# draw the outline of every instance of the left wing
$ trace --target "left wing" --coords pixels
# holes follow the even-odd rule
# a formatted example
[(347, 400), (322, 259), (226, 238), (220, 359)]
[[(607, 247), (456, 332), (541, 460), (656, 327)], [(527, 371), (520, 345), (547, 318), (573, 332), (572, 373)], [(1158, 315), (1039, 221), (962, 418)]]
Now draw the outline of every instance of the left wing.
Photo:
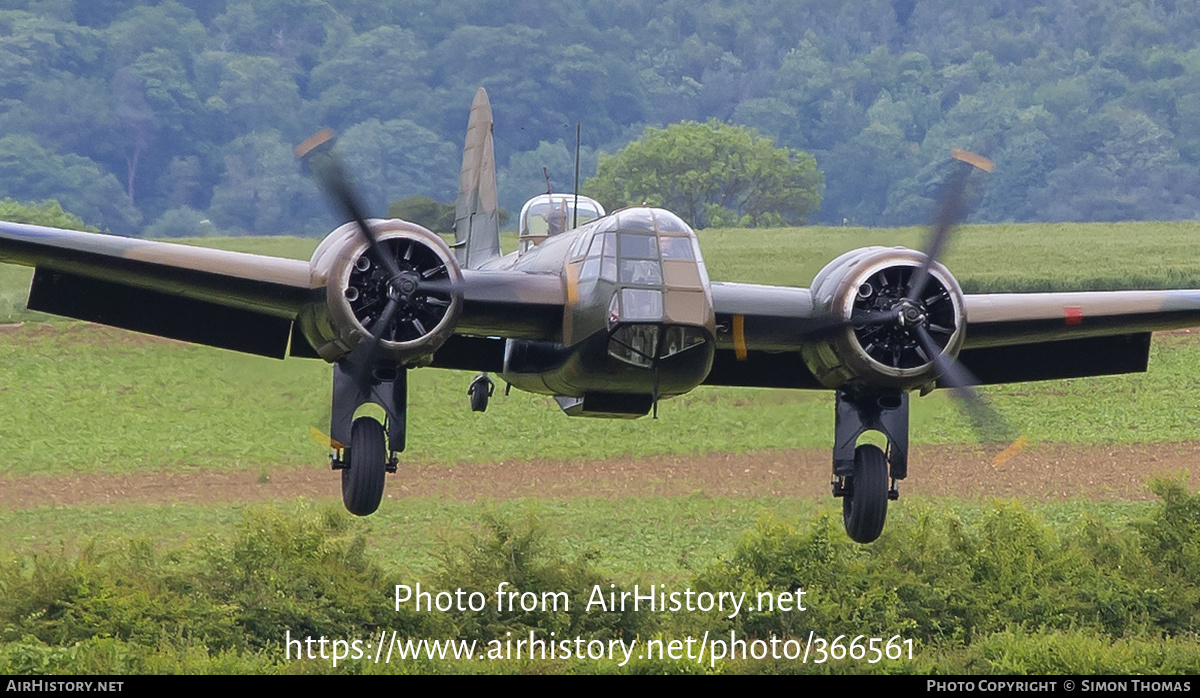
[(1200, 326), (1200, 290), (1172, 290), (1160, 291), (1071, 292), (1019, 294), (973, 294), (964, 296), (967, 325), (964, 346), (958, 358), (983, 384), (1118, 374), (1146, 371), (1151, 332)]
[[(1137, 372), (1146, 370), (1151, 332), (1200, 326), (1200, 290), (1173, 290), (1012, 294), (968, 294), (964, 296), (965, 342), (957, 360), (972, 372), (981, 384), (987, 384)], [(714, 282), (711, 286), (718, 329), (716, 358), (707, 384), (765, 387), (821, 388), (797, 353), (805, 344), (820, 340), (820, 333), (829, 331), (830, 319), (815, 313), (810, 290), (801, 288)]]
[(217, 347), (280, 358), (287, 355), (293, 320), (303, 305), (312, 301), (323, 290), (325, 279), (312, 277), (308, 261), (295, 260), (30, 225), (0, 222), (0, 261), (35, 267), (28, 305), (31, 309)]

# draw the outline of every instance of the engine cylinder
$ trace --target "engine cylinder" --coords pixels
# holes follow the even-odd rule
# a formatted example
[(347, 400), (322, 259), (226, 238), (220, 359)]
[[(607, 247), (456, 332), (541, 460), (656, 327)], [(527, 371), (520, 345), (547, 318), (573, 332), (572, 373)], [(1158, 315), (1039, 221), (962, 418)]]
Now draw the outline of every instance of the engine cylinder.
[(310, 262), (314, 276), (325, 278), (325, 303), (315, 305), (299, 317), (300, 328), (321, 357), (333, 362), (349, 353), (362, 342), (378, 335), (377, 360), (403, 366), (423, 365), (453, 333), (462, 309), (462, 273), (449, 247), (439, 236), (417, 225), (399, 220), (369, 221), (381, 249), (395, 264), (389, 265), (379, 258), (353, 222), (337, 229), (319, 245)]
[(846, 323), (832, 331), (828, 339), (804, 347), (801, 355), (815, 377), (825, 386), (835, 388), (857, 383), (900, 389), (913, 389), (931, 384), (937, 377), (933, 356), (929, 356), (918, 337), (917, 325), (922, 326), (940, 352), (950, 358), (956, 357), (963, 343), (965, 323), (963, 295), (958, 283), (945, 267), (936, 262), (930, 267), (928, 280), (919, 296), (911, 300), (906, 298), (910, 281), (925, 260), (924, 254), (904, 248), (871, 247), (848, 252), (832, 262), (814, 278), (812, 290), (815, 313)]

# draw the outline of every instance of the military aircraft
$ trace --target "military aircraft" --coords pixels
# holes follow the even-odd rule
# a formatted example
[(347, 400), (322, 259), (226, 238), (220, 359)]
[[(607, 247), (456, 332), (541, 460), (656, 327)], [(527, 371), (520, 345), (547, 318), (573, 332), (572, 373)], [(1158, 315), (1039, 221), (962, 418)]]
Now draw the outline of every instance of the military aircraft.
[[(520, 250), (504, 257), (500, 252), (490, 105), (482, 89), (470, 109), (454, 245), (412, 222), (368, 219), (324, 132), (296, 149), (348, 222), (331, 232), (308, 262), (11, 223), (0, 223), (0, 261), (35, 266), (28, 305), (31, 309), (251, 354), (325, 359), (333, 365), (331, 461), (341, 474), (344, 505), (362, 516), (379, 508), (387, 472), (395, 472), (406, 438), (407, 372), (425, 366), (480, 372), (470, 388), (472, 409), (483, 410), (492, 391), (491, 373), (521, 390), (552, 395), (567, 415), (633, 419), (657, 410), (658, 402), (705, 385), (831, 390), (836, 392), (832, 493), (842, 498), (845, 528), (854, 541), (872, 542), (884, 528), (888, 505), (908, 471), (909, 393), (948, 387), (961, 397), (980, 428), (1007, 439), (1002, 420), (973, 392), (973, 385), (1146, 371), (1152, 331), (1200, 325), (1200, 290), (966, 295), (938, 257), (961, 210), (969, 175), (991, 164), (979, 156), (958, 151), (926, 251), (868, 246), (836, 257), (804, 288), (710, 281), (695, 233), (677, 214), (645, 205), (608, 213), (587, 197), (550, 194), (532, 199), (522, 212)], [(887, 449), (858, 442), (867, 430), (883, 434)], [(378, 404), (386, 421), (355, 414), (366, 403)]]

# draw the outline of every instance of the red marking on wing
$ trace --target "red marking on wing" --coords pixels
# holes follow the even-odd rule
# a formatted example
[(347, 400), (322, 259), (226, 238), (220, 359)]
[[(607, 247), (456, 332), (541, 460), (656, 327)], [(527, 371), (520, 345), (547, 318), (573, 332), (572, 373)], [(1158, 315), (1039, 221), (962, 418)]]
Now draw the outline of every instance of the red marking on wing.
[(1067, 325), (1078, 325), (1082, 324), (1083, 318), (1083, 313), (1081, 307), (1064, 307), (1065, 323)]

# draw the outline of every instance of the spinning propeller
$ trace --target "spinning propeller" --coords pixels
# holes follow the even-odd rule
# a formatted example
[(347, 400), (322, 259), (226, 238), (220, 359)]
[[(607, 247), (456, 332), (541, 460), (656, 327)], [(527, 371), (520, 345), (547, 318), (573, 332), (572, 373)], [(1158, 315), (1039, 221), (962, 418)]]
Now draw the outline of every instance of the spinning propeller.
[(443, 320), (460, 288), (451, 278), (446, 263), (435, 253), (411, 239), (380, 239), (367, 221), (363, 206), (341, 161), (332, 150), (333, 130), (325, 129), (307, 139), (295, 148), (295, 155), (305, 163), (323, 192), (338, 211), (355, 223), (367, 246), (367, 252), (357, 259), (351, 272), (345, 297), (367, 334), (346, 359), (356, 378), (360, 394), (364, 394), (370, 389), (382, 342), (409, 342), (423, 337)]
[(948, 290), (931, 270), (945, 249), (952, 230), (964, 214), (968, 179), (975, 169), (990, 172), (995, 168), (988, 158), (956, 148), (950, 155), (958, 161), (940, 196), (935, 223), (931, 231), (919, 266), (894, 266), (881, 269), (862, 281), (853, 301), (849, 319), (833, 318), (806, 324), (802, 331), (806, 338), (824, 337), (849, 327), (868, 356), (891, 369), (910, 369), (932, 363), (939, 384), (950, 389), (962, 404), (980, 441), (984, 443), (1005, 443), (1010, 445), (993, 458), (993, 464), (1003, 463), (1020, 451), (1026, 443), (997, 411), (986, 402), (974, 387), (979, 382), (970, 371), (944, 352), (957, 329), (958, 319)]

